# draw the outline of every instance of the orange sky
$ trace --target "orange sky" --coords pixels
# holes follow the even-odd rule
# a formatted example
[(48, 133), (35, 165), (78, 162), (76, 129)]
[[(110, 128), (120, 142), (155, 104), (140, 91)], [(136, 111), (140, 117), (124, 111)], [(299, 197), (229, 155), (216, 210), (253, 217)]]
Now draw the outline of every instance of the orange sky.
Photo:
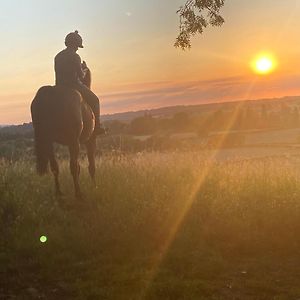
[[(101, 100), (102, 113), (109, 113), (182, 104), (190, 104), (293, 95), (300, 95), (300, 44), (298, 40), (300, 31), (300, 5), (298, 0), (255, 0), (251, 1), (227, 0), (223, 13), (227, 23), (221, 28), (208, 29), (204, 35), (193, 40), (192, 50), (184, 52), (173, 47), (178, 27), (176, 10), (184, 1), (176, 0), (154, 1), (136, 0), (84, 1), (63, 1), (53, 0), (47, 9), (41, 1), (33, 0), (22, 2), (12, 0), (7, 3), (0, 4), (0, 24), (4, 31), (4, 44), (0, 50), (2, 72), (0, 96), (0, 124), (22, 123), (30, 121), (29, 105), (36, 91), (41, 85), (54, 84), (53, 58), (63, 47), (65, 33), (78, 29), (84, 38), (85, 49), (78, 51), (82, 58), (87, 61), (93, 73), (93, 88)], [(251, 60), (261, 51), (268, 51), (278, 59), (278, 67), (274, 73), (263, 77), (253, 73), (250, 67)]]

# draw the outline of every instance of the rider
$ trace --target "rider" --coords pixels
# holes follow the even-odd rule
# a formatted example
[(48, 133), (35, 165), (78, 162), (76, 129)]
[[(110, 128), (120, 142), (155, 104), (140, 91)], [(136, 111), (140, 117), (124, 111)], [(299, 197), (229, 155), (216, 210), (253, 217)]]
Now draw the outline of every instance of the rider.
[(83, 98), (90, 106), (95, 116), (95, 131), (97, 135), (103, 132), (100, 126), (100, 106), (98, 97), (85, 85), (82, 83), (85, 75), (85, 72), (82, 67), (81, 60), (80, 56), (76, 53), (79, 48), (83, 48), (81, 35), (80, 37), (77, 31), (69, 33), (66, 37), (65, 42), (66, 48), (57, 54), (55, 58), (55, 65), (56, 85), (64, 86), (76, 89), (80, 92)]

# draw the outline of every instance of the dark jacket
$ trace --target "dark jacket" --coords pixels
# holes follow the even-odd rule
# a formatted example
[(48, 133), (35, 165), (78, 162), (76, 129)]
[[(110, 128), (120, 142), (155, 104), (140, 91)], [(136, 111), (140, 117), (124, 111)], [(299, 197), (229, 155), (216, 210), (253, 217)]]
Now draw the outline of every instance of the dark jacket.
[(61, 85), (73, 87), (80, 86), (82, 85), (82, 80), (84, 76), (84, 73), (82, 69), (80, 56), (72, 49), (66, 48), (57, 54), (55, 58), (55, 69), (56, 81), (56, 85)]

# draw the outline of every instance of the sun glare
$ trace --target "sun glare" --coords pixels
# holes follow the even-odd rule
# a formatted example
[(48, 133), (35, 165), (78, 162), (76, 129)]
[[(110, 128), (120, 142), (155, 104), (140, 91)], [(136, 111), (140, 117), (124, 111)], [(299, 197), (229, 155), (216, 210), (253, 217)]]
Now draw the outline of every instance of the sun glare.
[(264, 75), (268, 74), (274, 71), (277, 65), (275, 58), (271, 55), (267, 54), (263, 54), (258, 56), (251, 62), (253, 63), (251, 63), (253, 71), (259, 74)]

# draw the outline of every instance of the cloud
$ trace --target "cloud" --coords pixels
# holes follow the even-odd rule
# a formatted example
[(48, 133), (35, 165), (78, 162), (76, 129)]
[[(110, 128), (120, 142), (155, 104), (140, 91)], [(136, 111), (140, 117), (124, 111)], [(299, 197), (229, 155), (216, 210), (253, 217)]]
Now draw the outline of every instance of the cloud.
[(131, 17), (132, 16), (132, 12), (128, 11), (125, 13), (126, 16)]
[(102, 113), (110, 113), (144, 109), (148, 109), (176, 105), (203, 104), (207, 103), (265, 98), (269, 98), (296, 95), (300, 94), (300, 89), (299, 84), (300, 76), (272, 77), (254, 77), (238, 76), (236, 77), (230, 77), (211, 80), (182, 82), (181, 83), (171, 82), (153, 83), (153, 85), (147, 84), (147, 86), (142, 85), (139, 87), (135, 85), (133, 90), (128, 87), (128, 90), (105, 94), (101, 95), (101, 101)]
[[(248, 77), (244, 76), (228, 77), (210, 80), (178, 82), (167, 81), (149, 82), (138, 84), (124, 85), (114, 92), (98, 94), (101, 104), (101, 114), (140, 110), (157, 108), (167, 106), (198, 104), (215, 103), (227, 101), (246, 100), (265, 98), (274, 98), (278, 97), (300, 95), (300, 75), (278, 76), (274, 76), (264, 77)], [(27, 94), (5, 95), (0, 95), (0, 124), (6, 124), (28, 122), (30, 119), (30, 103), (35, 94), (29, 93)]]

